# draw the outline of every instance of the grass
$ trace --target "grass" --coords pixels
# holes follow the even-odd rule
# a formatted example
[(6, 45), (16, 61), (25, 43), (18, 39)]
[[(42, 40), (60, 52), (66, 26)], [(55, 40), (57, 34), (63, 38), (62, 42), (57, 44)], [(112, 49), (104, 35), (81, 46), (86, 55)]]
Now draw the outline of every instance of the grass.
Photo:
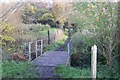
[(90, 78), (90, 69), (88, 68), (79, 69), (79, 68), (70, 67), (61, 65), (62, 66), (57, 66), (56, 69), (56, 73), (60, 75), (60, 77), (65, 78)]
[(13, 62), (3, 61), (2, 68), (2, 77), (5, 78), (36, 78), (37, 77), (36, 72), (34, 66), (33, 67), (30, 63), (26, 62), (19, 62), (11, 61)]
[(48, 45), (45, 49), (45, 51), (49, 51), (47, 50), (52, 51), (53, 51), (60, 47), (63, 43), (64, 45), (65, 40), (69, 37), (68, 36), (67, 37), (64, 33), (59, 41), (58, 39), (55, 43)]
[[(46, 37), (48, 36), (48, 29), (43, 30), (41, 31), (42, 30), (36, 31), (31, 31), (27, 34), (25, 35), (27, 36), (22, 36), (25, 38), (23, 39), (30, 40), (34, 40)], [(55, 33), (56, 29), (54, 28), (50, 28), (49, 31), (50, 31), (50, 35), (56, 34)]]
[[(57, 74), (60, 75), (61, 78), (91, 78), (91, 71), (90, 67), (86, 68), (81, 68), (77, 67), (79, 68), (73, 67), (69, 67), (61, 65), (62, 66), (57, 66), (55, 71), (56, 71)], [(105, 78), (103, 79), (107, 78), (105, 79), (114, 78), (115, 80), (119, 80), (120, 79), (120, 75), (118, 74), (117, 69), (112, 69), (111, 72), (108, 68), (108, 66), (104, 65), (99, 65), (98, 63), (97, 68), (97, 76), (96, 74), (97, 78)]]

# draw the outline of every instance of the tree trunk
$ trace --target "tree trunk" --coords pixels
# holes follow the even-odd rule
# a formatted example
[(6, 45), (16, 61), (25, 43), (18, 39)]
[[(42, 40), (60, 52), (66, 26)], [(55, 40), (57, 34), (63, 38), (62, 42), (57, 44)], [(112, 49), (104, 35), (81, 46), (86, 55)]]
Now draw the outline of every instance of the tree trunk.
[(112, 67), (112, 43), (109, 41), (107, 53), (107, 64), (109, 67), (110, 70)]

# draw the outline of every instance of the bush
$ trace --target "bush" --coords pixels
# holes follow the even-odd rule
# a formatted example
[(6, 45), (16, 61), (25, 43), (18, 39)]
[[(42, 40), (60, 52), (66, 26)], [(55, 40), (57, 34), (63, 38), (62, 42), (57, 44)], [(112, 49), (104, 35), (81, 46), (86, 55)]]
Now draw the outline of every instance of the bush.
[[(84, 32), (79, 32), (75, 33), (72, 37), (72, 43), (74, 48), (73, 53), (73, 55), (71, 57), (72, 61), (71, 59), (72, 63), (71, 65), (74, 66), (85, 67), (89, 66), (91, 61), (90, 62), (91, 56), (91, 47), (94, 45), (95, 41), (96, 40), (94, 40), (92, 35), (89, 35), (92, 33), (87, 32), (87, 34), (85, 30)], [(106, 64), (106, 58), (101, 54), (100, 53), (98, 50), (98, 58), (97, 59), (98, 63), (105, 64)]]
[[(91, 71), (90, 67), (88, 68), (83, 68), (73, 67), (69, 67), (61, 65), (62, 66), (57, 66), (55, 71), (56, 71), (57, 74), (60, 75), (61, 78), (86, 78), (84, 79), (88, 78), (91, 78)], [(100, 78), (107, 79), (107, 80), (111, 78), (115, 79), (116, 80), (120, 79), (120, 75), (119, 75), (117, 70), (119, 69), (117, 68), (112, 68), (111, 72), (108, 67), (109, 66), (97, 64), (97, 76), (95, 76), (99, 79)], [(116, 67), (119, 67), (116, 65), (115, 63)]]
[(60, 74), (60, 77), (65, 78), (90, 78), (90, 69), (89, 68), (85, 68), (81, 69), (72, 67), (62, 66), (57, 66), (56, 68), (56, 72), (59, 76)]
[(2, 67), (2, 71), (3, 73), (2, 74), (3, 78), (36, 78), (37, 77), (34, 66), (33, 67), (30, 63), (26, 62), (14, 62), (16, 61), (9, 62), (7, 61), (3, 61)]
[(111, 70), (109, 69), (107, 65), (103, 65), (99, 64), (97, 66), (97, 77), (100, 78), (113, 78), (120, 79), (120, 75), (118, 73), (118, 66), (116, 62), (118, 61), (114, 61), (114, 63), (113, 61), (114, 65)]
[[(74, 48), (73, 53), (73, 55), (71, 57), (71, 62), (72, 60), (71, 65), (73, 66), (86, 67), (90, 65), (90, 59), (91, 51), (91, 47), (92, 43), (89, 42), (90, 40), (90, 38), (89, 39), (88, 41), (87, 38), (88, 40), (88, 36), (82, 34), (81, 32), (79, 32), (75, 33), (72, 37), (72, 43)], [(90, 35), (89, 37), (92, 37)]]

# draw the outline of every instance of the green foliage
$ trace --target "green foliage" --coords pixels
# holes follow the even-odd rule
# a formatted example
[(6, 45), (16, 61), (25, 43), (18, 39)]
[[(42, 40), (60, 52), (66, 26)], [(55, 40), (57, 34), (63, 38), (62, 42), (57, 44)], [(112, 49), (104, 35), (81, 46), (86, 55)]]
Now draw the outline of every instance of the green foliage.
[(34, 3), (30, 3), (28, 4), (27, 4), (25, 8), (25, 13), (24, 11), (25, 15), (26, 15), (30, 16), (34, 14), (37, 10), (37, 9), (34, 5)]
[[(83, 68), (71, 67), (60, 65), (62, 66), (57, 66), (55, 71), (56, 71), (57, 74), (60, 75), (61, 78), (91, 78), (91, 71), (90, 70), (92, 69), (88, 68)], [(115, 67), (111, 69), (113, 70), (110, 71), (108, 67), (109, 66), (103, 65), (98, 64), (97, 67), (97, 78), (102, 78), (106, 79), (110, 78), (119, 79), (120, 78), (120, 74), (119, 76), (117, 69), (118, 71), (118, 67), (115, 63), (116, 69)]]
[(64, 45), (64, 41), (68, 38), (67, 36), (63, 34), (61, 39), (56, 41), (56, 42), (49, 45), (45, 48), (45, 51), (51, 50), (49, 51), (53, 50), (51, 51), (58, 49), (63, 43)]
[(4, 41), (7, 41), (14, 42), (15, 40), (13, 37), (5, 35), (5, 37), (4, 35), (1, 39)]
[(102, 65), (98, 64), (97, 67), (97, 72), (98, 70), (97, 74), (97, 77), (100, 78), (114, 78), (119, 79), (120, 77), (120, 75), (117, 73), (119, 72), (118, 68), (117, 61), (114, 61), (114, 65), (111, 70), (109, 69), (107, 65)]
[(37, 11), (37, 9), (34, 5), (34, 3), (30, 3), (28, 4), (25, 6), (24, 6), (21, 17), (23, 18), (23, 23), (27, 23), (25, 24), (30, 23), (30, 20), (29, 20), (31, 16), (35, 15)]
[(53, 28), (59, 27), (57, 23), (56, 22), (58, 21), (54, 15), (54, 13), (50, 10), (43, 8), (45, 9), (40, 9), (36, 7), (32, 2), (32, 4), (30, 3), (31, 4), (27, 4), (24, 9), (23, 12), (22, 16), (23, 20), (23, 23), (29, 24), (34, 23), (35, 24), (39, 23), (44, 24), (48, 24), (49, 25)]
[[(107, 61), (107, 65), (108, 63), (110, 67), (112, 63), (112, 61), (114, 56), (117, 55), (116, 50), (117, 49), (115, 49), (119, 41), (117, 40), (115, 35), (117, 34), (117, 4), (115, 3), (104, 3), (106, 2), (100, 3), (80, 3), (76, 2), (78, 3), (74, 3), (74, 10), (76, 14), (72, 14), (69, 16), (73, 15), (74, 16), (78, 16), (71, 19), (73, 19), (77, 22), (78, 26), (78, 27), (80, 31), (81, 32), (79, 36), (76, 36), (80, 38), (82, 37), (82, 40), (86, 45), (87, 42), (87, 46), (91, 46), (90, 47), (95, 44), (98, 46), (98, 53), (102, 54), (106, 59)], [(84, 35), (81, 35), (81, 33), (84, 33)], [(79, 48), (78, 50), (80, 51)], [(86, 32), (87, 30), (87, 34)], [(79, 37), (80, 35), (81, 37)]]
[(19, 62), (11, 61), (13, 62), (3, 61), (2, 66), (2, 71), (3, 73), (2, 74), (3, 78), (36, 78), (37, 77), (34, 66), (33, 67), (30, 63), (26, 62)]
[(25, 25), (25, 28), (23, 30), (23, 31), (25, 35), (25, 39), (27, 40), (31, 39), (34, 40), (42, 38), (47, 37), (48, 30), (50, 30), (50, 35), (54, 34), (56, 29), (52, 28), (50, 28), (50, 26), (46, 24), (47, 25), (37, 24), (29, 24)]
[(60, 77), (65, 78), (90, 78), (90, 69), (89, 68), (85, 68), (81, 69), (72, 67), (62, 66), (57, 66), (56, 69), (56, 73), (60, 75)]
[(11, 43), (16, 41), (15, 40), (12, 35), (14, 33), (15, 27), (10, 24), (11, 23), (6, 22), (2, 22), (1, 24), (0, 22), (0, 38), (2, 42), (0, 42), (0, 45), (3, 46), (10, 44), (13, 44)]
[(47, 21), (48, 20), (50, 20), (54, 21), (54, 16), (50, 13), (46, 13), (42, 15), (41, 19)]

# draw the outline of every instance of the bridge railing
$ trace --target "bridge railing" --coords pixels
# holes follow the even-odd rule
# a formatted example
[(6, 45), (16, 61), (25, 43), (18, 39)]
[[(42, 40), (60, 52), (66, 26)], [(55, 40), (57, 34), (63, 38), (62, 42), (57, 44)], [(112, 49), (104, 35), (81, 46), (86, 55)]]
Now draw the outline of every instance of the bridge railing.
[[(29, 42), (30, 43), (25, 43), (25, 47), (24, 50), (25, 48), (24, 52), (25, 51), (24, 53), (27, 57), (28, 55), (29, 61), (31, 61), (33, 57), (32, 56), (37, 57), (41, 55), (42, 55), (43, 49), (43, 40), (35, 40), (37, 41)], [(36, 56), (34, 56), (34, 55), (35, 55)]]
[(68, 61), (67, 64), (69, 67), (71, 63), (71, 61), (72, 49), (73, 49), (72, 46), (72, 41), (70, 40), (67, 45), (67, 52), (70, 56)]
[(24, 44), (24, 53), (27, 57), (28, 56), (30, 62), (33, 58), (34, 59), (38, 57), (38, 56), (42, 55), (43, 51), (43, 47), (44, 49), (50, 42), (50, 44), (55, 42), (56, 38), (56, 34), (52, 34), (54, 35), (49, 35), (49, 38), (48, 36), (40, 40), (38, 40), (30, 42)]

